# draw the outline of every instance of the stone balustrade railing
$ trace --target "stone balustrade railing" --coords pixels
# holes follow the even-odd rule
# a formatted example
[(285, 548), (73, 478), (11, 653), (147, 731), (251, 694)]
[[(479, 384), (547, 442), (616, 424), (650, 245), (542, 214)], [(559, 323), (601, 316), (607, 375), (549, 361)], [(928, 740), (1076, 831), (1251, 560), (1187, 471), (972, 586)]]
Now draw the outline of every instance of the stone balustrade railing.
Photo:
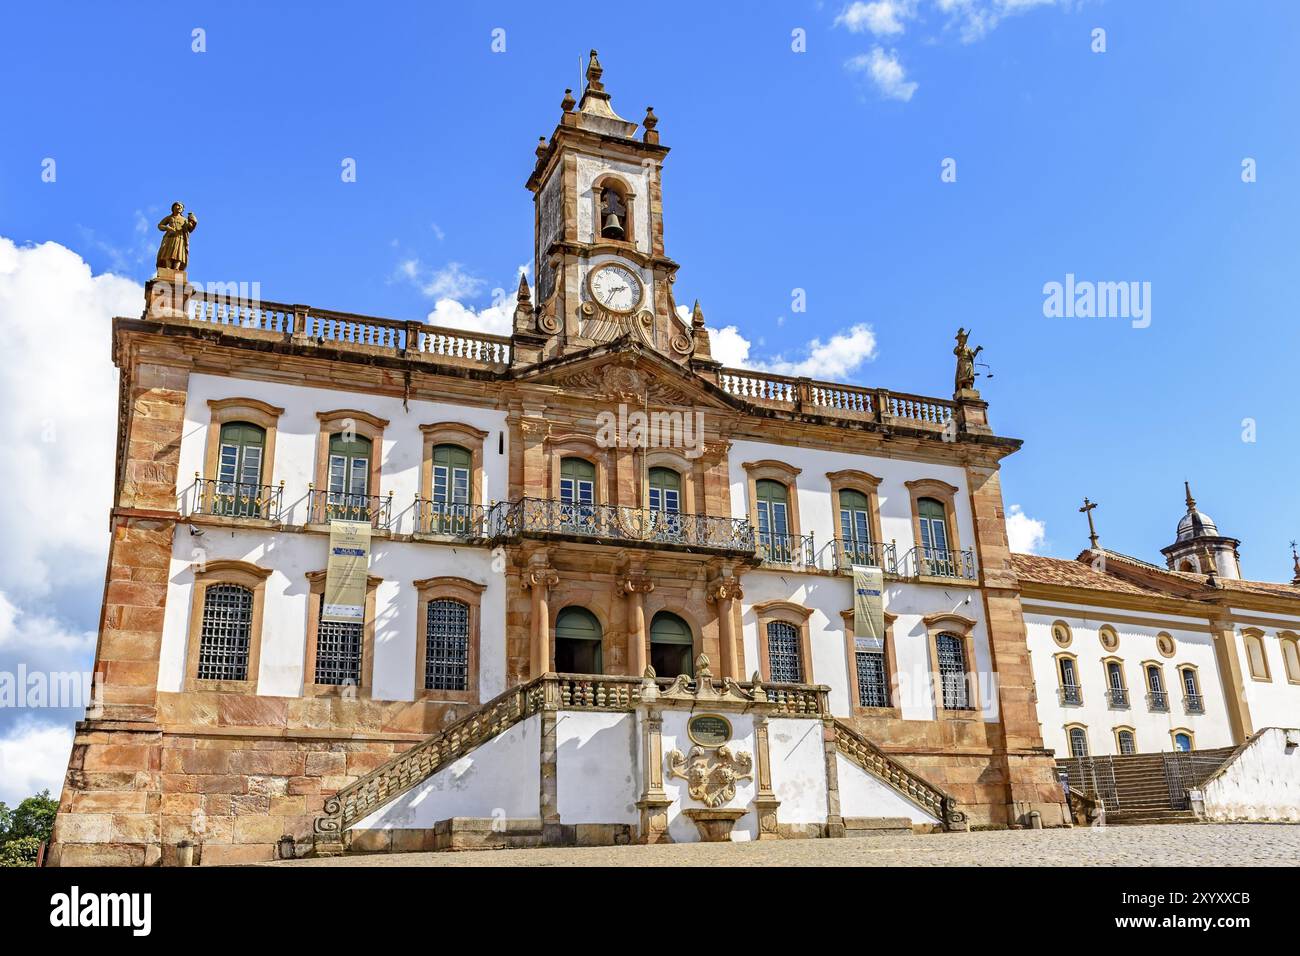
[(728, 393), (758, 406), (856, 420), (892, 423), (933, 430), (942, 430), (953, 417), (955, 405), (952, 401), (889, 391), (772, 374), (737, 368), (722, 368), (719, 373), (720, 386)]
[(290, 339), (349, 350), (389, 352), (397, 356), (437, 363), (489, 368), (505, 368), (510, 362), (510, 339), (505, 337), (432, 326), (417, 321), (403, 321), (321, 309), (310, 306), (246, 300), (238, 297), (196, 290), (187, 298), (186, 315), (189, 321), (221, 327), (226, 334), (271, 333)]
[(885, 783), (901, 795), (924, 809), (940, 820), (946, 830), (967, 830), (967, 819), (954, 798), (886, 754), (858, 732), (837, 719), (834, 723), (837, 751), (869, 774)]

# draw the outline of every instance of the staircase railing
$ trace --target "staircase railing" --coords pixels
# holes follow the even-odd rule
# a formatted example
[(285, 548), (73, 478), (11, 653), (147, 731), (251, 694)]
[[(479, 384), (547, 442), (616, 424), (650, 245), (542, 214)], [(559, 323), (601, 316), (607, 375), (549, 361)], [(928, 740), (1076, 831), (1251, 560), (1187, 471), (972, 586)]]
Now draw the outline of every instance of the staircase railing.
[(968, 829), (968, 822), (956, 799), (883, 752), (865, 737), (837, 718), (834, 723), (837, 750), (856, 765), (872, 776), (882, 781), (901, 795), (941, 820), (945, 830), (963, 831)]

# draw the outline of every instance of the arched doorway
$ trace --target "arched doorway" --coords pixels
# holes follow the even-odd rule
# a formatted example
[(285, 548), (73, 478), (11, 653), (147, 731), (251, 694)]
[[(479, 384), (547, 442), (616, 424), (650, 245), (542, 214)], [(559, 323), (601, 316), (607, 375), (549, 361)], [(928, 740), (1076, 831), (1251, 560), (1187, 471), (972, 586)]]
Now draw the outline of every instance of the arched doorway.
[(560, 673), (603, 674), (602, 631), (599, 621), (590, 611), (580, 607), (570, 607), (562, 610), (557, 616), (555, 628), (555, 670)]
[(683, 674), (693, 677), (694, 640), (690, 626), (680, 617), (665, 610), (654, 615), (650, 631), (650, 665), (658, 676), (673, 677)]

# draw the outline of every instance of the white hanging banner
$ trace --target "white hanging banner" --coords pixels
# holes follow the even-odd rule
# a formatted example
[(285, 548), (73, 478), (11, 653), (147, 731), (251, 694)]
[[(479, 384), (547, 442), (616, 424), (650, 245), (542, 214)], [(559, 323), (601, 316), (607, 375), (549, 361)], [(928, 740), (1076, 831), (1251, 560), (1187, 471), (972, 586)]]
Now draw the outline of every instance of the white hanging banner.
[(883, 569), (876, 567), (854, 565), (852, 569), (854, 592), (854, 626), (855, 648), (859, 650), (878, 650), (883, 648), (885, 635), (883, 603)]
[(364, 620), (371, 535), (371, 524), (367, 521), (330, 520), (329, 555), (326, 570), (325, 593), (322, 620), (332, 622), (355, 622)]

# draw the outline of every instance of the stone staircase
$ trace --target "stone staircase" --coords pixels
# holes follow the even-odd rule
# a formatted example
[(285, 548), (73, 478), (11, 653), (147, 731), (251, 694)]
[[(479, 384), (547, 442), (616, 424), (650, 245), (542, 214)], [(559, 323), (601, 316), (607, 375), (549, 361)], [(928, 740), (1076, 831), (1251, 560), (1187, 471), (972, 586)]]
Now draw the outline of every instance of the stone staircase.
[(1187, 797), (1187, 790), (1198, 788), (1218, 770), (1236, 752), (1236, 748), (1228, 747), (1194, 752), (1171, 752), (1095, 757), (1058, 759), (1057, 764), (1069, 773), (1070, 787), (1104, 803), (1106, 823), (1111, 824), (1193, 823), (1199, 820)]
[(860, 768), (888, 785), (903, 796), (925, 809), (941, 821), (945, 830), (962, 831), (969, 829), (966, 816), (959, 808), (956, 800), (879, 749), (872, 742), (839, 719), (834, 719), (837, 750)]

